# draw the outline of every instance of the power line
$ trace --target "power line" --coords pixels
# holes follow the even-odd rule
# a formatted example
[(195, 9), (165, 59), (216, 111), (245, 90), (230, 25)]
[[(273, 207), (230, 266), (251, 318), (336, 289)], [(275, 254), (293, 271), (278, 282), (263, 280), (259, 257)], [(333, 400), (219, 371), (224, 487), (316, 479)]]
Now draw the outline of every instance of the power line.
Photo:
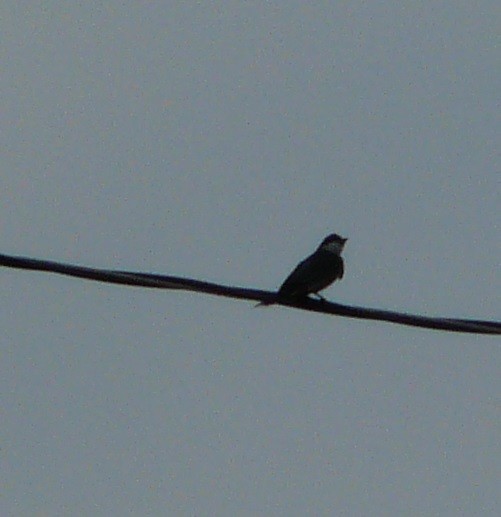
[(351, 306), (309, 298), (291, 301), (279, 299), (276, 292), (222, 285), (193, 279), (163, 275), (134, 272), (98, 269), (25, 257), (18, 257), (0, 254), (0, 266), (21, 269), (51, 272), (68, 276), (109, 283), (148, 288), (186, 290), (231, 298), (244, 299), (261, 302), (266, 305), (275, 304), (314, 312), (360, 319), (384, 321), (404, 325), (440, 330), (479, 334), (501, 335), (501, 322), (465, 319), (434, 317), (429, 317), (385, 310)]

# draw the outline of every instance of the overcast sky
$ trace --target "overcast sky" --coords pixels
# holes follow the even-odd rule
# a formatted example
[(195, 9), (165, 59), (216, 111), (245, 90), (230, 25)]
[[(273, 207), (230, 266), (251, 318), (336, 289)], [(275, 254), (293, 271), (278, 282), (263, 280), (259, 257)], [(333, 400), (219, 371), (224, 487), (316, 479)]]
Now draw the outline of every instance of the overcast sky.
[[(0, 253), (31, 256), (91, 266), (163, 273), (263, 289), (276, 289), (291, 269), (333, 231), (347, 237), (345, 278), (323, 293), (337, 302), (437, 316), (500, 320), (499, 129), (499, 2), (493, 1), (270, 2), (154, 1), (24, 2), (5, 0), (0, 15), (0, 172)], [(121, 287), (39, 273), (3, 269), (1, 273), (0, 424), (1, 515), (195, 515), (498, 516), (501, 505), (501, 367), (499, 338), (456, 334), (320, 315), (279, 307), (255, 309), (251, 303), (196, 294)]]

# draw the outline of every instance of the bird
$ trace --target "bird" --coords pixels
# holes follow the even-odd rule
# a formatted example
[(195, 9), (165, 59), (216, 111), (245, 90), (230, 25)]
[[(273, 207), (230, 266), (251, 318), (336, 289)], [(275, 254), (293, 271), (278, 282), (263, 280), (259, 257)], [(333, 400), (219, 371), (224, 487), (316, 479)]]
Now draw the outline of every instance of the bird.
[(307, 297), (311, 294), (315, 295), (321, 300), (326, 301), (324, 297), (318, 293), (333, 283), (334, 281), (342, 279), (344, 274), (344, 263), (341, 254), (345, 244), (348, 239), (335, 234), (330, 234), (323, 240), (314, 253), (299, 263), (282, 284), (278, 291), (277, 296), (279, 300), (295, 301)]

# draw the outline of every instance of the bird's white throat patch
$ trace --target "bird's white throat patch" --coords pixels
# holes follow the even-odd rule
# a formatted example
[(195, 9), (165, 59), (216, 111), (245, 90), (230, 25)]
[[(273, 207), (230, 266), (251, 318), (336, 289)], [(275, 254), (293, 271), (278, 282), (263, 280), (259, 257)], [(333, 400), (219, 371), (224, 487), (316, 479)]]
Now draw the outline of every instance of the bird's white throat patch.
[(340, 242), (334, 241), (322, 245), (322, 249), (331, 253), (333, 253), (337, 255), (340, 255), (343, 249), (344, 245), (345, 244)]

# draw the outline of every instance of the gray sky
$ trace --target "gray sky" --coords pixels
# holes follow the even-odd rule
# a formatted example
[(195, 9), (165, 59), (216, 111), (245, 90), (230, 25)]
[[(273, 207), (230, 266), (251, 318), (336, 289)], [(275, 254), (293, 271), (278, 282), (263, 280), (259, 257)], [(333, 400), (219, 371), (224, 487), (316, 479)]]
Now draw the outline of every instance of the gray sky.
[[(273, 289), (331, 231), (348, 237), (345, 278), (324, 294), (339, 302), (441, 316), (499, 319), (499, 75), (498, 2), (284, 2), (24, 2), (4, 1), (0, 24), (1, 76), (0, 251), (93, 266), (181, 275), (243, 286)], [(501, 400), (499, 339), (438, 332), (317, 315), (278, 307), (255, 310), (250, 303), (185, 293), (119, 287), (37, 273), (1, 269), (0, 453), (1, 515), (451, 515), (500, 515)]]

